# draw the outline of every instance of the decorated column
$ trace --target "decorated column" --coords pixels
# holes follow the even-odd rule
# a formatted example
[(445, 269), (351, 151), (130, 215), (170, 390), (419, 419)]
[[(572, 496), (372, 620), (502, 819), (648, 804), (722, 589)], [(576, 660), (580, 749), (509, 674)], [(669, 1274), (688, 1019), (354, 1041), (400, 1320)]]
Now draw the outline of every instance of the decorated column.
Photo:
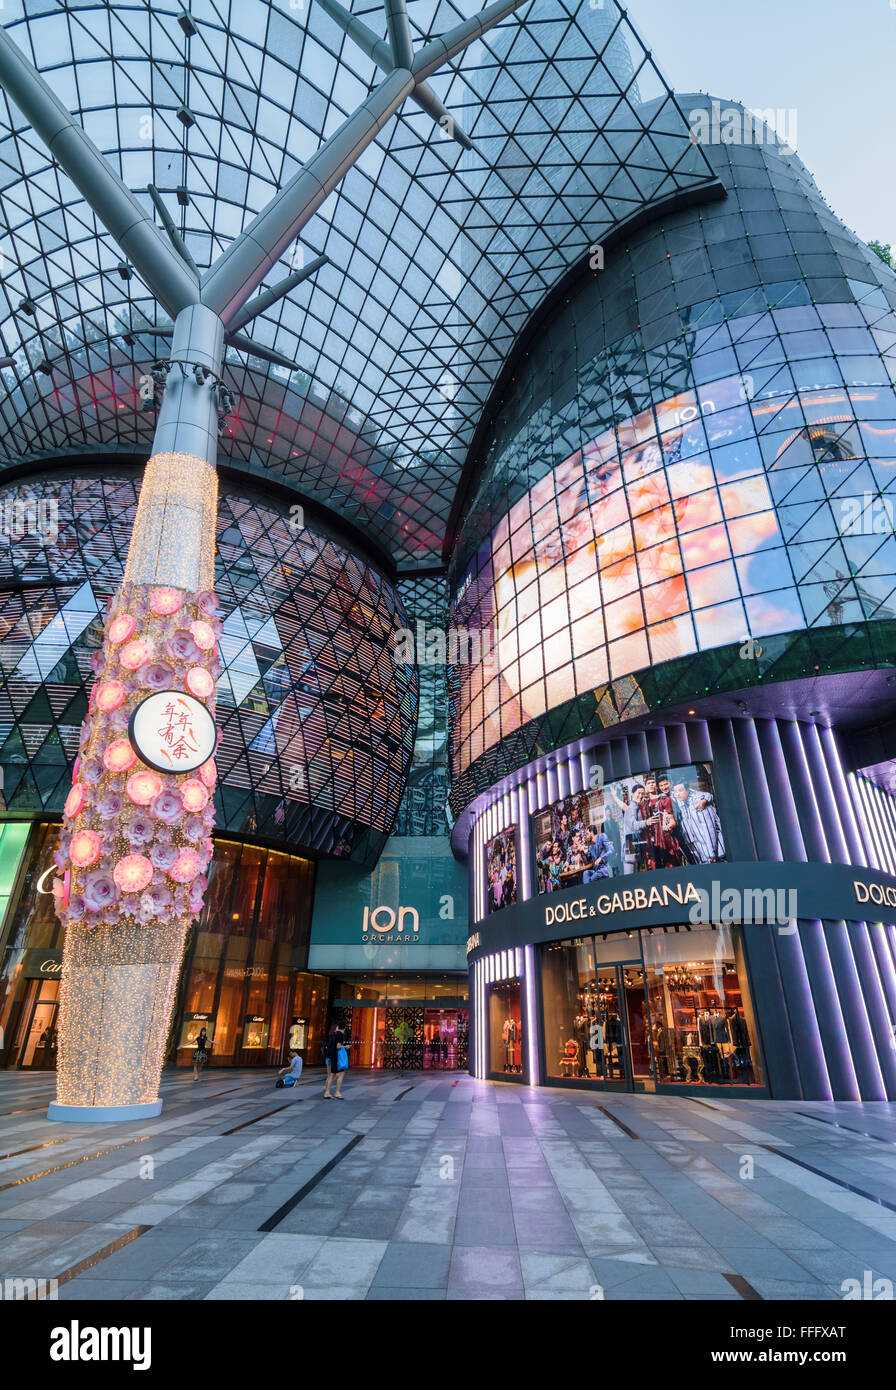
[(203, 306), (193, 306), (178, 316), (152, 455), (146, 467), (123, 582), (107, 607), (103, 646), (94, 656), (95, 677), (56, 859), (58, 875), (53, 884), (58, 914), (65, 928), (59, 1035), (57, 1101), (49, 1106), (49, 1119), (100, 1120), (139, 1118), (160, 1113), (159, 1083), (187, 931), (201, 910), (212, 849), (215, 731), (214, 716), (220, 626), (214, 587), (218, 373), (222, 351), (221, 322)]

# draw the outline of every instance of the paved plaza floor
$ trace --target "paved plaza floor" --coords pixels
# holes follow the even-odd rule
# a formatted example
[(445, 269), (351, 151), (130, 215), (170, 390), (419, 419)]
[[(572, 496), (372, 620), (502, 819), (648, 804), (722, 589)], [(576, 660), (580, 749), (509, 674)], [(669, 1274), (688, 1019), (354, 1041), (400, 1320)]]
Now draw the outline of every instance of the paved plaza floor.
[(842, 1300), (853, 1279), (867, 1289), (880, 1279), (896, 1283), (896, 1105), (675, 1098), (543, 1089), (475, 1081), (465, 1074), (351, 1073), (341, 1101), (322, 1099), (322, 1076), (311, 1071), (294, 1091), (274, 1089), (274, 1072), (219, 1070), (193, 1081), (192, 1072), (165, 1073), (164, 1111), (156, 1120), (116, 1125), (49, 1124), (44, 1115), (55, 1081), (47, 1074), (0, 1071), (0, 1279), (57, 1280), (58, 1300), (519, 1299), (548, 1300)]

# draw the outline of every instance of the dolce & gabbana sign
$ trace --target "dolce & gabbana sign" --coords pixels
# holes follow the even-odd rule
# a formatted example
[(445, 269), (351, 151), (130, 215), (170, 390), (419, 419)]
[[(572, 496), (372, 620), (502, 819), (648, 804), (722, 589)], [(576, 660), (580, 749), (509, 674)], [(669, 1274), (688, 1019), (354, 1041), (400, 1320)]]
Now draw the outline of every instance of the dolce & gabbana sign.
[(896, 877), (845, 863), (750, 862), (699, 865), (685, 871), (662, 870), (594, 881), (510, 905), (480, 921), (468, 942), (468, 960), (514, 946), (550, 941), (567, 934), (575, 936), (672, 924), (741, 923), (750, 928), (765, 926), (783, 933), (794, 932), (800, 920), (896, 922)]

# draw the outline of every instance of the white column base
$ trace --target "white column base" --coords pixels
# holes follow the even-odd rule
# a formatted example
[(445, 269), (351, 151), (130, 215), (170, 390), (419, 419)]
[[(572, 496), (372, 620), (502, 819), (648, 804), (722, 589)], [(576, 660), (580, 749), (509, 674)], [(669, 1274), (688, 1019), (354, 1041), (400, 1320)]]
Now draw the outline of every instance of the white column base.
[(163, 1104), (161, 1098), (151, 1102), (140, 1104), (113, 1106), (86, 1106), (61, 1104), (57, 1102), (50, 1103), (47, 1114), (47, 1120), (87, 1123), (107, 1123), (151, 1118), (161, 1114)]

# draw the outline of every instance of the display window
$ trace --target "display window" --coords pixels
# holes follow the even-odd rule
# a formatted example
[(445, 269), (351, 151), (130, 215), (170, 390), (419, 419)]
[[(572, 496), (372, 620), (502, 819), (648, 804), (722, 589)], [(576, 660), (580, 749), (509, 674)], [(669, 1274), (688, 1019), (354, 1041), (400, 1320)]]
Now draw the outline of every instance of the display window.
[(675, 934), (664, 931), (642, 933), (652, 1045), (658, 1084), (762, 1086), (763, 1076), (751, 999), (748, 987), (740, 929), (722, 926), (704, 931)]
[(252, 1015), (247, 1017), (244, 1023), (242, 1045), (246, 1049), (260, 1049), (267, 1048), (270, 1030), (270, 1021), (261, 1015)]
[(194, 1051), (200, 1034), (203, 1028), (205, 1029), (207, 1042), (210, 1046), (214, 1041), (215, 1019), (213, 1015), (206, 1013), (190, 1013), (185, 1016), (181, 1026), (179, 1044), (179, 1049)]
[(58, 1043), (57, 1023), (59, 980), (35, 979), (28, 982), (22, 1007), (19, 1011), (18, 1018), (7, 1063), (24, 1069), (49, 1070), (55, 1068)]
[[(720, 926), (698, 931), (659, 927), (638, 933), (558, 941), (541, 948), (541, 982), (545, 1079), (596, 1083), (618, 1089), (652, 1090), (664, 1085), (763, 1086), (762, 1068), (739, 928)], [(491, 1004), (492, 1071), (500, 1071), (498, 1015)]]
[(491, 985), (489, 992), (489, 1024), (490, 1070), (494, 1074), (522, 1077), (523, 1071), (522, 988), (519, 977)]

